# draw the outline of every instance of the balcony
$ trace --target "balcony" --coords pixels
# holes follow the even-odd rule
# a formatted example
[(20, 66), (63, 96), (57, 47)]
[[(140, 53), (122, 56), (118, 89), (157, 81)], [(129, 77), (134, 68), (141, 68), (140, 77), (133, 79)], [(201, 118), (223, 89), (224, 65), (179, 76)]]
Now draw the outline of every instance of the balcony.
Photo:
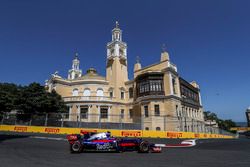
[(110, 97), (98, 96), (72, 96), (68, 97), (64, 97), (63, 100), (66, 102), (77, 102), (92, 101), (111, 101), (115, 98)]

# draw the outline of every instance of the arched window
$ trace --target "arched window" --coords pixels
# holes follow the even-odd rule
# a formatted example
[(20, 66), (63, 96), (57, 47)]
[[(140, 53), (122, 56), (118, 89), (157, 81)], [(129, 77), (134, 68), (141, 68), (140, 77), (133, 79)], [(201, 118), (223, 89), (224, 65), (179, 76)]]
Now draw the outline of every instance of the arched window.
[(109, 88), (108, 90), (109, 94), (109, 96), (111, 99), (114, 95), (113, 94), (113, 88)]
[(149, 128), (147, 127), (145, 127), (145, 130), (149, 130)]
[(78, 89), (76, 87), (74, 90), (73, 88), (72, 96), (78, 96)]
[(156, 131), (160, 131), (162, 129), (160, 127), (156, 127)]
[(124, 87), (120, 88), (121, 93), (120, 91), (121, 94), (120, 95), (121, 99), (125, 99), (125, 89), (123, 88)]
[(90, 96), (91, 94), (90, 89), (86, 88), (85, 90), (84, 88), (83, 96)]
[(96, 96), (102, 96), (100, 97), (104, 96), (103, 91), (103, 89), (99, 88), (98, 87)]

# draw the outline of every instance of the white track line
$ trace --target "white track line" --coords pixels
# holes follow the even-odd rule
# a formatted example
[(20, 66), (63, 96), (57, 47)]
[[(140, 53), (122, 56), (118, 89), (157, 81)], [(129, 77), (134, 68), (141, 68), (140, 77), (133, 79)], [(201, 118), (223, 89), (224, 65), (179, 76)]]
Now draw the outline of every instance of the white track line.
[(169, 144), (156, 144), (154, 145), (158, 147), (169, 148), (179, 148), (192, 147), (196, 145), (196, 139), (192, 139), (194, 140), (185, 140), (183, 141), (179, 144), (171, 144), (173, 145)]
[(46, 140), (50, 140), (63, 141), (67, 141), (67, 139), (61, 138), (47, 137), (33, 136), (28, 137), (30, 138), (41, 139)]

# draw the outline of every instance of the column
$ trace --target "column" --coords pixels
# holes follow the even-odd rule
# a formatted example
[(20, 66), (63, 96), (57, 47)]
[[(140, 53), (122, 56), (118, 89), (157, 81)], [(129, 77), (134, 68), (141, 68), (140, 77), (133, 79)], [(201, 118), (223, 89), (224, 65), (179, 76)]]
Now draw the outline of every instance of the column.
[(88, 122), (91, 122), (92, 116), (91, 112), (90, 114), (90, 110), (92, 106), (93, 105), (88, 105), (88, 113), (87, 118), (88, 116)]
[(111, 110), (111, 107), (113, 106), (108, 106), (108, 122), (110, 122), (110, 116), (111, 112), (110, 114)]
[(81, 116), (80, 109), (80, 105), (76, 105), (77, 109), (76, 115), (77, 121), (77, 122), (80, 121), (81, 123)]
[(72, 105), (69, 105), (69, 114), (68, 112), (69, 116), (69, 121), (72, 121)]
[(170, 92), (171, 96), (173, 94), (173, 90), (172, 77), (171, 73), (169, 73), (169, 78)]
[(98, 110), (97, 114), (98, 112), (97, 118), (98, 116), (98, 121), (97, 119), (98, 123), (98, 128), (101, 128), (101, 116), (100, 109), (100, 105), (96, 105), (96, 106)]

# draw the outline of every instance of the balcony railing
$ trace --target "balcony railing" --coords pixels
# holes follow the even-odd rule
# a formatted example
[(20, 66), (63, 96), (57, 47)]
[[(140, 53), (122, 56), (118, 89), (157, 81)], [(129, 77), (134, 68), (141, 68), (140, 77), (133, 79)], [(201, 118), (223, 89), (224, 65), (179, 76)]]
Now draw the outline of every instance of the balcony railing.
[(115, 98), (103, 96), (72, 96), (70, 97), (65, 97), (63, 98), (65, 102), (77, 101), (81, 102), (79, 101), (111, 101)]

